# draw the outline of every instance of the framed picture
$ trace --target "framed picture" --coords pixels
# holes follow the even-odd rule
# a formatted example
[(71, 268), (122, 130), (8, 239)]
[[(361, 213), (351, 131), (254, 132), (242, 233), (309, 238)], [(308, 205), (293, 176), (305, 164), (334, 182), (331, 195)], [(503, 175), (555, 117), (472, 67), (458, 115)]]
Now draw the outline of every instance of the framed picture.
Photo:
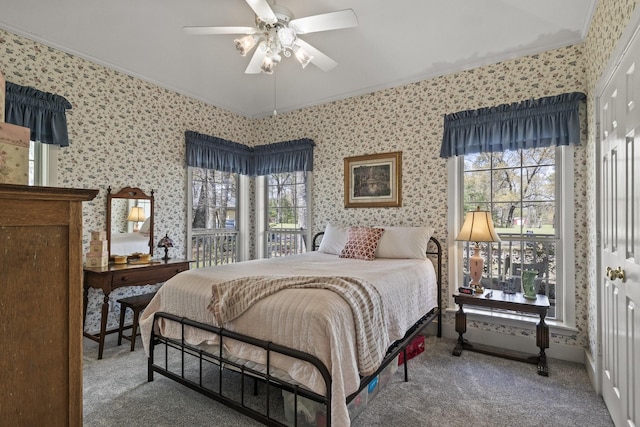
[(360, 207), (401, 207), (401, 152), (387, 153), (344, 158), (345, 178), (345, 208)]

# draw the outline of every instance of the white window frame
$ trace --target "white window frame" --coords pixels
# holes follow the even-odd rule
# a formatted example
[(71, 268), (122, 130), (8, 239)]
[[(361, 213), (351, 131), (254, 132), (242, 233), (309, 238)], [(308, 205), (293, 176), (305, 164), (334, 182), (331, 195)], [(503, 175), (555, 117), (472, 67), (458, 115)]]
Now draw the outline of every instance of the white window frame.
[[(258, 176), (256, 179), (256, 225), (255, 229), (256, 243), (256, 258), (261, 259), (267, 257), (267, 241), (266, 237), (268, 226), (268, 215), (269, 211), (268, 194), (268, 180), (266, 176)], [(313, 184), (313, 173), (308, 170), (307, 175), (306, 191), (307, 197), (307, 223), (309, 226), (306, 231), (307, 251), (311, 251), (312, 239), (312, 221), (313, 215), (312, 211), (313, 203), (313, 196), (312, 192)]]
[[(555, 333), (572, 333), (576, 332), (575, 303), (575, 254), (574, 217), (574, 146), (556, 147), (556, 190), (557, 218), (566, 219), (558, 222), (557, 229), (559, 240), (556, 250), (556, 260), (557, 280), (561, 285), (561, 292), (556, 294), (556, 319), (546, 320)], [(464, 160), (463, 156), (448, 158), (449, 205), (451, 214), (448, 223), (448, 235), (453, 237), (449, 240), (448, 250), (449, 256), (448, 282), (449, 286), (448, 307), (454, 311), (456, 306), (452, 295), (463, 282), (463, 243), (454, 240), (462, 225), (463, 217)], [(465, 308), (466, 312), (478, 320), (501, 325), (531, 328), (538, 322), (538, 318)]]

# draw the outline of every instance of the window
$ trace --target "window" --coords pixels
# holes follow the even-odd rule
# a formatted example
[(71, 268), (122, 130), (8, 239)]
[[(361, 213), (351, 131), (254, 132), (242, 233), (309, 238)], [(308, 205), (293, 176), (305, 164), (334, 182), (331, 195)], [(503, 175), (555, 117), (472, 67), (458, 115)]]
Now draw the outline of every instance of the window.
[(300, 253), (307, 251), (307, 244), (309, 224), (309, 212), (308, 208), (309, 192), (309, 172), (294, 172), (280, 173), (268, 175), (266, 181), (268, 202), (267, 207), (267, 234), (266, 241), (267, 247), (266, 256), (270, 258)]
[(56, 147), (49, 144), (45, 144), (38, 142), (30, 141), (29, 154), (29, 185), (36, 186), (50, 186), (55, 184), (55, 172), (57, 156), (56, 155)]
[(190, 167), (189, 172), (190, 177), (189, 206), (189, 229), (191, 248), (189, 252), (196, 268), (214, 265), (233, 263), (237, 261), (237, 232), (238, 226), (237, 217), (238, 174), (217, 171), (209, 169)]
[[(551, 306), (547, 318), (562, 319), (564, 273), (561, 260), (567, 256), (560, 254), (566, 246), (566, 233), (573, 228), (562, 225), (558, 218), (573, 218), (573, 214), (562, 216), (563, 210), (568, 211), (567, 205), (572, 201), (558, 202), (564, 199), (561, 195), (569, 183), (563, 182), (563, 151), (571, 148), (542, 147), (533, 149), (513, 150), (500, 152), (467, 154), (463, 156), (462, 181), (462, 202), (460, 217), (478, 207), (491, 212), (495, 227), (502, 241), (494, 243), (480, 243), (481, 255), (485, 261), (485, 269), (482, 281), (483, 287), (491, 289), (501, 289), (511, 280), (520, 292), (520, 278), (522, 270), (537, 270), (536, 287), (538, 293), (548, 295)], [(464, 281), (468, 280), (468, 258), (472, 251), (471, 243), (465, 242), (462, 254)], [(572, 192), (567, 190), (565, 195), (572, 199)]]

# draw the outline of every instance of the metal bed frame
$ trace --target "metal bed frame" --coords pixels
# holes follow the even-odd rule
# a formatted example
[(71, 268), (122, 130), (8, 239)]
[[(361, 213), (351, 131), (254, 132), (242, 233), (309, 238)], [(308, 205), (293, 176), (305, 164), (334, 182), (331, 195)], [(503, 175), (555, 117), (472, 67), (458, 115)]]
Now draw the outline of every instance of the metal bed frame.
[[(294, 426), (298, 427), (298, 396), (303, 397), (324, 405), (326, 412), (326, 426), (331, 426), (331, 390), (332, 380), (328, 369), (319, 359), (311, 354), (210, 325), (205, 324), (167, 313), (159, 312), (154, 314), (148, 361), (148, 382), (153, 381), (156, 372), (188, 387), (268, 426), (289, 426), (273, 416), (270, 394), (273, 387), (293, 393), (294, 397)], [(429, 246), (435, 246), (435, 250), (427, 249), (426, 254), (437, 259), (436, 271), (437, 281), (437, 306), (427, 313), (409, 329), (403, 338), (393, 343), (389, 348), (379, 369), (370, 376), (361, 377), (359, 390), (348, 396), (346, 400), (347, 405), (353, 401), (391, 362), (395, 362), (401, 351), (404, 355), (404, 380), (408, 382), (407, 347), (418, 334), (431, 322), (437, 318), (437, 336), (441, 338), (442, 318), (441, 308), (442, 290), (442, 247), (438, 240), (431, 236)], [(317, 394), (299, 385), (289, 383), (273, 375), (270, 364), (272, 353), (277, 353), (295, 358), (312, 364), (320, 373), (326, 385), (326, 396)], [(266, 373), (246, 366), (242, 363), (229, 360), (223, 353), (223, 341), (227, 338), (243, 342), (263, 349), (266, 353)], [(220, 340), (216, 355), (184, 341), (184, 327), (198, 328), (218, 335)], [(258, 395), (258, 382), (266, 384), (265, 411), (260, 411), (247, 405), (245, 379), (253, 380), (253, 395)], [(181, 339), (169, 339), (155, 333), (156, 323), (160, 318), (179, 323), (183, 331)], [(225, 374), (239, 376), (241, 384), (239, 400), (223, 392), (223, 378)], [(203, 372), (208, 367), (214, 367), (217, 372), (216, 385), (212, 387), (205, 383)], [(187, 362), (187, 356), (193, 361), (197, 361), (197, 380), (185, 373)], [(169, 366), (169, 348), (179, 351), (178, 362), (172, 359), (173, 365), (179, 364), (179, 368)], [(156, 346), (164, 346), (164, 363), (156, 363)], [(318, 248), (317, 239), (325, 233), (319, 232), (313, 238), (313, 251)]]

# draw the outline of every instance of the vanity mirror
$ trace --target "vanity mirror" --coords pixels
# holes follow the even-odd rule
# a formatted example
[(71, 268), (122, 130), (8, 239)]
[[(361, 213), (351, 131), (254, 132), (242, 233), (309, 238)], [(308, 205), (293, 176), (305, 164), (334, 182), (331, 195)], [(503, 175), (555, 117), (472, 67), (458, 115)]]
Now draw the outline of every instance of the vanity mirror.
[(109, 255), (111, 259), (114, 255), (129, 256), (136, 254), (148, 254), (153, 255), (154, 207), (153, 189), (150, 195), (145, 194), (140, 188), (126, 187), (116, 193), (111, 194), (111, 187), (109, 187), (107, 197), (107, 237), (109, 244)]

